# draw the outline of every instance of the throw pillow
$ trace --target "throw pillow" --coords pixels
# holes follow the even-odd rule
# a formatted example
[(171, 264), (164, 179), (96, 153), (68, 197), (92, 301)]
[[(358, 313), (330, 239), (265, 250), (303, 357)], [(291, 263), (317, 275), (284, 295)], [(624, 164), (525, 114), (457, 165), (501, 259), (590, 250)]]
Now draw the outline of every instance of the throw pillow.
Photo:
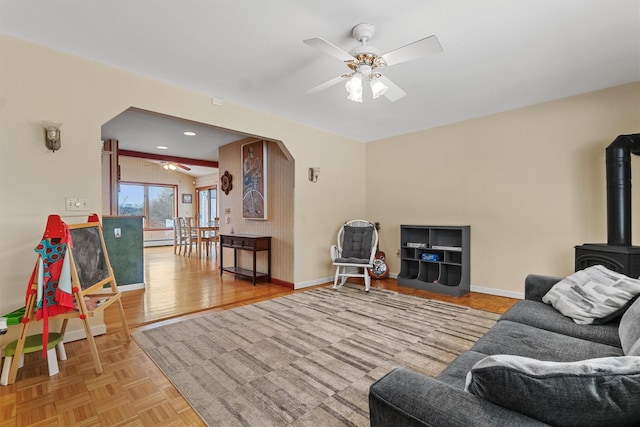
[(640, 294), (640, 280), (630, 278), (622, 274), (610, 270), (600, 265), (596, 265), (577, 272), (555, 284), (541, 300), (546, 303), (550, 304), (562, 314), (573, 319), (575, 323), (584, 324), (605, 323), (620, 315), (630, 304), (634, 297)]
[(497, 355), (487, 357), (476, 363), (467, 376), (465, 390), (493, 403), (510, 409), (555, 426), (577, 427), (600, 426), (636, 426), (640, 417), (640, 405), (637, 400), (640, 393), (640, 357), (611, 357), (564, 363), (541, 361), (525, 357), (506, 355)]
[(625, 312), (620, 321), (619, 328), (618, 330), (622, 348), (625, 355), (630, 356), (640, 356), (640, 299), (636, 299), (632, 306)]

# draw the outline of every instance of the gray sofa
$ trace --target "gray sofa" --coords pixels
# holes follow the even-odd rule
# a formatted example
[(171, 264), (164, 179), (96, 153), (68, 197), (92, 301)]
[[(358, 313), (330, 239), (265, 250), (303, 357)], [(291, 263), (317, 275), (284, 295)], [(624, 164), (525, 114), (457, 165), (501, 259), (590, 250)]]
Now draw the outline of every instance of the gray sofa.
[[(615, 381), (622, 381), (623, 391), (610, 393), (606, 398), (592, 402), (586, 398), (593, 384), (586, 386), (570, 384), (552, 404), (536, 401), (536, 391), (527, 386), (509, 386), (502, 389), (498, 398), (501, 402), (505, 399), (510, 402), (498, 404), (465, 390), (465, 381), (468, 373), (476, 363), (492, 355), (516, 355), (545, 361), (572, 362), (598, 358), (614, 357), (618, 360), (631, 360), (634, 364), (640, 359), (629, 356), (640, 356), (640, 298), (622, 316), (603, 325), (578, 325), (542, 301), (542, 297), (562, 278), (536, 275), (529, 275), (525, 281), (525, 299), (517, 303), (468, 351), (460, 355), (436, 378), (428, 377), (405, 368), (397, 368), (371, 385), (369, 393), (370, 421), (372, 427), (391, 426), (483, 426), (531, 426), (554, 425), (574, 426), (601, 425), (640, 425), (640, 406), (640, 373), (616, 377)], [(488, 382), (485, 388), (490, 389), (494, 383)], [(527, 410), (517, 410), (525, 405)], [(567, 406), (563, 406), (565, 395)]]

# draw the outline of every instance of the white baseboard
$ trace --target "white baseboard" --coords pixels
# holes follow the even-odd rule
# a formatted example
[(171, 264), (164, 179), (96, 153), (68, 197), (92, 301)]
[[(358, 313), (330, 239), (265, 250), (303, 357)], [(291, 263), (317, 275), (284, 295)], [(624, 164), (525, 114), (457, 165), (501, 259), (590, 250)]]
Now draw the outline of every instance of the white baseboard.
[[(470, 288), (471, 291), (481, 293), (487, 294), (518, 299), (524, 299), (524, 293), (504, 290), (486, 287), (472, 285)], [(332, 283), (334, 279), (334, 276), (308, 281), (307, 282), (295, 283), (294, 289), (301, 289), (322, 284)], [(390, 273), (389, 278), (397, 279), (398, 273)]]
[(294, 284), (294, 289), (296, 290), (314, 286), (328, 283), (329, 282), (333, 283), (334, 277), (332, 276), (328, 277), (305, 282), (295, 283)]
[[(471, 291), (474, 292), (511, 298), (520, 299), (524, 299), (524, 292), (518, 292), (502, 290), (493, 288), (478, 286), (471, 285), (470, 288)], [(390, 273), (388, 277), (397, 279), (398, 273)]]
[(477, 286), (471, 286), (471, 291), (481, 293), (487, 294), (518, 299), (524, 299), (524, 292), (519, 292), (509, 291), (492, 288)]
[[(86, 334), (84, 328), (80, 329), (77, 329), (65, 332), (64, 337), (64, 341), (65, 343), (79, 340), (86, 339)], [(103, 324), (93, 325), (91, 327), (91, 331), (93, 336), (103, 335), (107, 332), (106, 328), (106, 324), (102, 323)]]

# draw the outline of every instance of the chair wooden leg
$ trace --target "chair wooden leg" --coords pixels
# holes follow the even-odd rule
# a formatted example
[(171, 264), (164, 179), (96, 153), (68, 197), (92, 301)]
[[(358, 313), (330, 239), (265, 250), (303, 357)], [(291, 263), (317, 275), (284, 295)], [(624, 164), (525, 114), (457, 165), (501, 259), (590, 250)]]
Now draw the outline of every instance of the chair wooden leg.
[(217, 241), (214, 240), (212, 243), (212, 253), (213, 257), (217, 258), (218, 252), (218, 245)]

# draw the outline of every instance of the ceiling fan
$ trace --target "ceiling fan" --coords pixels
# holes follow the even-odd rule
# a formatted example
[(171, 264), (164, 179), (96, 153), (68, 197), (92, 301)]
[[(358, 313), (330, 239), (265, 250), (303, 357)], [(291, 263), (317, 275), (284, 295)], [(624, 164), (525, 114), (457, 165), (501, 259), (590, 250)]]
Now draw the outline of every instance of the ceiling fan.
[(183, 164), (174, 162), (161, 161), (159, 162), (153, 162), (146, 166), (151, 166), (155, 164), (160, 165), (163, 169), (168, 170), (175, 170), (179, 168), (180, 168), (186, 171), (190, 171), (192, 169), (191, 168)]
[(430, 54), (442, 52), (443, 48), (436, 36), (432, 35), (381, 55), (378, 49), (366, 44), (374, 34), (374, 25), (369, 23), (361, 23), (352, 28), (352, 35), (361, 44), (348, 52), (322, 38), (315, 38), (304, 40), (304, 43), (345, 62), (352, 72), (340, 75), (308, 90), (309, 94), (318, 92), (328, 88), (346, 79), (346, 89), (349, 94), (348, 99), (357, 102), (362, 102), (363, 82), (367, 81), (371, 88), (374, 99), (383, 95), (393, 102), (405, 96), (406, 92), (381, 73), (379, 69), (415, 59)]
[(170, 162), (161, 162), (163, 169), (168, 170), (176, 170), (176, 168), (180, 168), (184, 170), (189, 171), (191, 170), (191, 168), (185, 165), (180, 163)]

